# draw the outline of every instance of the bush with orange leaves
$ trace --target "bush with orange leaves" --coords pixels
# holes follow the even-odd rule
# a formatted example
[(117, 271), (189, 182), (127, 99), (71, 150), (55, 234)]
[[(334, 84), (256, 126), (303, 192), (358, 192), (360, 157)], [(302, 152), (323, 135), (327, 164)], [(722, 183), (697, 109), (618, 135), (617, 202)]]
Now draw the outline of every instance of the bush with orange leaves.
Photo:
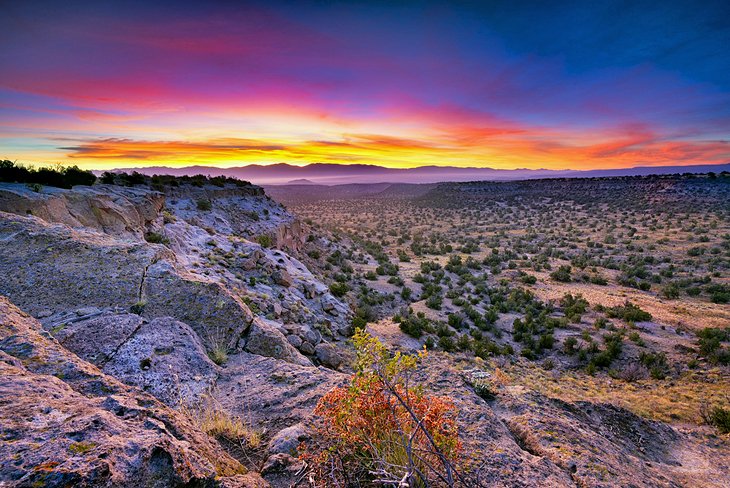
[(412, 376), (418, 364), (426, 355), (425, 350), (416, 356), (404, 355), (399, 352), (391, 356), (383, 343), (361, 330), (352, 338), (357, 354), (356, 372), (349, 386), (334, 388), (319, 401), (315, 411), (323, 419), (314, 437), (315, 442), (302, 447), (302, 457), (310, 466), (309, 481), (315, 487), (339, 488), (371, 484), (404, 487), (455, 486), (461, 484), (462, 479), (456, 467), (461, 446), (456, 422), (457, 410), (451, 401), (443, 397), (425, 395), (421, 387), (411, 385)]

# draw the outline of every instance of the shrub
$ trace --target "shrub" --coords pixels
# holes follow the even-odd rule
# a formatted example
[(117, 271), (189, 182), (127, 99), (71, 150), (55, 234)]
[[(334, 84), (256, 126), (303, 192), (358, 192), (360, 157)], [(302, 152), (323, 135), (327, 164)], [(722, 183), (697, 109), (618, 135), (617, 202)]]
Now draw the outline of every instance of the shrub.
[(571, 355), (575, 353), (575, 348), (578, 342), (576, 338), (572, 336), (565, 338), (563, 342), (563, 350), (566, 354)]
[(356, 371), (349, 386), (333, 388), (319, 402), (314, 412), (323, 419), (311, 445), (303, 446), (302, 458), (310, 465), (310, 476), (315, 486), (349, 486), (352, 479), (361, 483), (414, 486), (429, 486), (443, 481), (452, 486), (460, 476), (455, 466), (461, 449), (456, 422), (457, 411), (452, 402), (446, 398), (425, 395), (422, 388), (409, 386), (419, 361), (426, 357), (425, 350), (417, 356), (407, 356), (399, 352), (391, 356), (384, 345), (359, 329), (353, 338), (357, 356)]
[(106, 184), (115, 184), (115, 174), (111, 172), (107, 171), (108, 172), (104, 172), (100, 178), (101, 183)]
[(433, 332), (434, 329), (430, 322), (423, 313), (414, 314), (410, 313), (406, 313), (399, 319), (401, 324), (399, 324), (401, 331), (415, 338), (420, 338), (424, 332)]
[(453, 340), (450, 336), (441, 336), (438, 341), (438, 346), (446, 352), (453, 352), (456, 350), (456, 346)]
[(258, 448), (261, 444), (261, 434), (247, 422), (245, 422), (239, 417), (232, 415), (220, 407), (214, 399), (210, 398), (204, 398), (196, 404), (192, 406), (181, 405), (179, 408), (189, 417), (194, 420), (201, 430), (214, 437), (238, 444), (245, 448)]
[(211, 349), (208, 353), (209, 358), (216, 364), (220, 366), (226, 363), (228, 360), (227, 348), (216, 345)]
[(663, 288), (661, 293), (665, 298), (670, 299), (677, 299), (680, 295), (680, 291), (678, 285), (675, 283), (669, 283)]
[(425, 304), (427, 307), (436, 310), (441, 310), (442, 304), (442, 297), (439, 295), (432, 295), (426, 300)]
[(146, 241), (150, 243), (163, 244), (167, 244), (169, 243), (169, 239), (168, 239), (161, 234), (156, 232), (149, 232), (144, 235)]
[(266, 234), (262, 234), (262, 235), (257, 236), (256, 241), (261, 247), (268, 248), (272, 246), (273, 245), (273, 241), (272, 237)]
[(698, 343), (701, 354), (707, 358), (710, 363), (717, 364), (730, 364), (730, 349), (722, 346), (722, 342), (730, 341), (730, 328), (721, 329), (717, 328), (705, 328), (696, 333), (699, 339)]
[(198, 199), (196, 202), (196, 206), (198, 210), (203, 211), (210, 211), (212, 208), (212, 204), (210, 200), (208, 199)]
[(563, 265), (558, 268), (558, 270), (554, 271), (549, 276), (556, 281), (563, 282), (569, 282), (572, 280), (571, 275), (571, 266), (567, 265)]
[(533, 275), (525, 274), (520, 277), (520, 281), (525, 284), (534, 284), (537, 282), (537, 278)]
[(652, 378), (657, 379), (664, 379), (669, 371), (669, 366), (667, 362), (666, 355), (662, 352), (658, 353), (646, 352), (641, 352), (639, 359), (644, 366), (648, 368)]
[(42, 185), (64, 188), (68, 189), (76, 185), (93, 185), (97, 178), (94, 174), (89, 171), (82, 170), (76, 166), (63, 167), (58, 164), (55, 168), (47, 167), (43, 167), (36, 169), (17, 165), (13, 162), (8, 160), (2, 160), (0, 163), (0, 182), (11, 182)]
[(349, 290), (349, 286), (345, 283), (334, 282), (330, 285), (329, 289), (332, 294), (337, 297), (341, 297), (345, 295)]
[(583, 298), (581, 294), (573, 295), (568, 293), (564, 295), (560, 302), (561, 307), (564, 309), (565, 316), (574, 323), (579, 323), (583, 314), (585, 313), (588, 307), (588, 302)]
[(613, 318), (620, 318), (627, 322), (635, 322), (652, 321), (652, 315), (639, 307), (628, 301), (626, 301), (624, 305), (620, 306), (606, 308), (605, 310), (608, 317)]
[(709, 409), (707, 406), (703, 406), (701, 412), (703, 419), (707, 424), (715, 426), (721, 434), (725, 434), (730, 433), (730, 409), (723, 408), (718, 406)]
[(130, 307), (130, 312), (134, 314), (140, 315), (143, 313), (146, 306), (146, 301), (141, 300), (134, 304)]

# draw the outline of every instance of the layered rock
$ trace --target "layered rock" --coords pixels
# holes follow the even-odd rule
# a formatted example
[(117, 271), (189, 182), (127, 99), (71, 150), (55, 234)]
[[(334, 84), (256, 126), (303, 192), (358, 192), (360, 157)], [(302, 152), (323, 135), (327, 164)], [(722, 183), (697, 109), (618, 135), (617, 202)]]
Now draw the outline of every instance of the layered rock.
[(92, 228), (111, 235), (141, 237), (150, 228), (161, 224), (160, 213), (166, 201), (161, 193), (137, 188), (129, 188), (111, 185), (79, 186), (72, 191), (49, 187), (43, 188), (42, 192), (35, 192), (20, 184), (3, 184), (0, 188), (0, 211), (24, 215), (34, 215), (48, 222), (62, 223), (75, 228)]

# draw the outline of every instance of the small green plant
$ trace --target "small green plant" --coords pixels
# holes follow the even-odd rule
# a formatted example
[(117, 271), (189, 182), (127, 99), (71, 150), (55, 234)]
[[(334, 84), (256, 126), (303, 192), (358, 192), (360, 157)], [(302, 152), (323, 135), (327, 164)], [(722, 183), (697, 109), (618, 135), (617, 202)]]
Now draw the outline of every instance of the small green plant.
[(212, 208), (212, 202), (208, 199), (198, 199), (196, 202), (196, 206), (198, 210), (203, 211), (210, 211)]
[(257, 235), (256, 241), (260, 246), (265, 248), (269, 248), (273, 246), (273, 240), (271, 236), (267, 234), (262, 234), (258, 236)]
[(349, 287), (346, 283), (334, 282), (329, 287), (330, 291), (334, 296), (338, 297), (342, 297), (349, 291)]
[(610, 307), (605, 309), (606, 315), (611, 318), (620, 318), (629, 323), (651, 321), (652, 319), (652, 315), (631, 302), (627, 301), (622, 306)]
[(721, 434), (726, 434), (730, 433), (730, 409), (718, 406), (710, 407), (707, 404), (703, 404), (700, 408), (700, 415), (706, 424), (715, 426)]
[(155, 232), (147, 232), (145, 235), (145, 240), (150, 243), (161, 244), (169, 244), (169, 239), (159, 233)]
[(665, 378), (669, 372), (669, 366), (667, 362), (666, 355), (662, 352), (656, 353), (645, 351), (640, 353), (639, 359), (642, 364), (649, 369), (650, 374), (652, 378), (660, 380)]
[(220, 346), (216, 346), (208, 352), (208, 357), (216, 364), (220, 366), (226, 363), (228, 359), (227, 349)]
[(143, 300), (140, 300), (130, 307), (130, 312), (134, 314), (140, 315), (143, 313), (146, 306), (147, 302)]
[(568, 282), (572, 281), (571, 270), (572, 270), (571, 266), (567, 265), (561, 265), (557, 270), (552, 272), (549, 276), (554, 280), (560, 282)]
[(163, 222), (166, 224), (174, 223), (178, 220), (177, 219), (173, 214), (166, 210), (167, 211), (163, 211)]
[(91, 442), (73, 442), (69, 447), (69, 451), (75, 454), (86, 454), (97, 446), (97, 443)]

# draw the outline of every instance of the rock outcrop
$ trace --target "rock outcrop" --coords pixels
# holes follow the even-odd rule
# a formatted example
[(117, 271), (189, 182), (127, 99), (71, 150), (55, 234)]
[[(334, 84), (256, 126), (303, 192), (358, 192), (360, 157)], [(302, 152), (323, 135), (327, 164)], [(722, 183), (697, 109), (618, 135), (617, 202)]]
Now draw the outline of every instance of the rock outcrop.
[(3, 184), (0, 188), (0, 211), (24, 215), (33, 215), (49, 222), (62, 223), (75, 228), (92, 228), (111, 235), (121, 236), (142, 237), (149, 228), (161, 226), (161, 212), (165, 202), (164, 194), (139, 188), (129, 188), (112, 185), (78, 186), (72, 191), (51, 187), (43, 188), (42, 192), (35, 192), (20, 184)]
[(56, 338), (62, 345), (82, 358), (94, 364), (104, 372), (127, 384), (139, 387), (171, 406), (190, 403), (212, 391), (217, 375), (217, 366), (210, 360), (196, 334), (188, 325), (168, 317), (156, 318), (149, 320), (136, 314), (107, 312), (101, 315), (66, 325), (61, 324), (52, 329)]
[[(42, 321), (42, 328), (20, 345), (11, 338), (2, 342), (10, 367), (30, 393), (22, 399), (42, 403), (35, 395), (42, 381), (32, 375), (43, 374), (57, 377), (37, 393), (66, 403), (65, 409), (51, 404), (68, 418), (75, 402), (91, 418), (108, 404), (124, 406), (110, 413), (115, 422), (88, 433), (94, 426), (84, 425), (74, 447), (66, 447), (64, 425), (48, 429), (47, 438), (59, 456), (44, 452), (25, 457), (23, 444), (15, 444), (20, 450), (24, 464), (7, 477), (51, 484), (66, 470), (61, 454), (71, 448), (93, 456), (101, 452), (108, 462), (69, 465), (71, 474), (57, 483), (95, 484), (110, 472), (108, 485), (132, 485), (160, 478), (160, 485), (193, 484), (232, 486), (260, 485), (261, 481), (238, 473), (242, 467), (230, 457), (222, 456), (223, 466), (215, 465), (219, 444), (169, 407), (192, 406), (207, 400), (235, 418), (250, 419), (267, 438), (295, 424), (307, 425), (317, 400), (331, 387), (346, 380), (346, 376), (332, 371), (343, 364), (342, 357), (331, 344), (349, 333), (350, 311), (301, 262), (280, 249), (267, 247), (278, 242), (254, 242), (263, 234), (304, 242), (300, 226), (293, 237), (286, 228), (295, 221), (279, 205), (251, 188), (180, 188), (160, 193), (143, 188), (99, 187), (68, 190), (44, 190), (40, 195), (15, 185), (0, 185), (3, 199), (0, 226), (0, 293)], [(165, 411), (203, 438), (204, 460), (187, 460), (175, 449), (193, 443), (171, 426), (176, 420), (160, 421), (173, 435), (161, 452), (147, 429), (159, 429), (145, 409), (150, 405)], [(52, 360), (55, 369), (39, 371), (17, 361), (39, 345), (64, 359)], [(285, 471), (295, 461), (274, 449), (268, 467), (279, 466)], [(68, 367), (74, 363), (90, 371), (96, 382), (70, 382), (79, 374)], [(131, 449), (121, 438), (140, 443), (139, 457), (124, 458), (119, 452)], [(98, 214), (105, 191), (118, 211)], [(133, 421), (126, 422), (126, 410), (134, 411)], [(33, 477), (40, 470), (50, 478)], [(7, 392), (22, 386), (10, 383)], [(131, 405), (142, 397), (144, 406)], [(40, 362), (30, 355), (35, 368)]]
[[(216, 442), (195, 428), (191, 421), (144, 392), (125, 385), (69, 352), (41, 328), (40, 324), (14, 306), (5, 297), (0, 297), (0, 443), (0, 485), (15, 486), (216, 486), (219, 477), (232, 476), (245, 472), (241, 465), (222, 450)], [(255, 486), (255, 477), (240, 478), (239, 486)]]

